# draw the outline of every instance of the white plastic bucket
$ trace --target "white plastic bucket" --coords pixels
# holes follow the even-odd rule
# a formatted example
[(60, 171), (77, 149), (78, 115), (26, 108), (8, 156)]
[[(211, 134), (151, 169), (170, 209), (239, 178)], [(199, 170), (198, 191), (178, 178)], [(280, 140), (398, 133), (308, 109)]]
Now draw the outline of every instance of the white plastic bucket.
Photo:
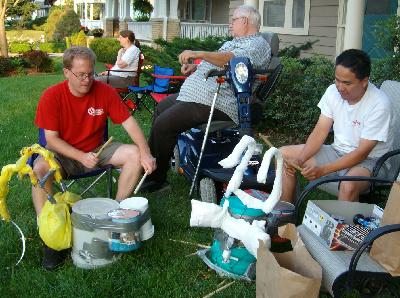
[[(89, 198), (77, 202), (72, 208), (72, 227), (73, 247), (71, 255), (74, 265), (80, 268), (90, 269), (107, 265), (117, 260), (119, 255), (112, 252), (108, 251), (108, 245), (110, 234), (109, 230), (93, 228), (91, 231), (82, 227), (85, 225), (81, 219), (87, 218), (95, 224), (108, 219), (109, 218), (107, 214), (111, 210), (119, 208), (119, 203), (114, 200), (106, 198)], [(103, 255), (105, 254), (100, 252), (106, 252), (106, 257), (99, 257), (99, 255)], [(97, 250), (101, 254), (92, 253)]]
[[(148, 210), (148, 201), (146, 198), (140, 197), (130, 197), (120, 202), (120, 208), (127, 209), (137, 210), (141, 212), (142, 214)], [(140, 239), (143, 241), (150, 239), (154, 234), (154, 226), (152, 223), (151, 218), (149, 218), (140, 229)]]

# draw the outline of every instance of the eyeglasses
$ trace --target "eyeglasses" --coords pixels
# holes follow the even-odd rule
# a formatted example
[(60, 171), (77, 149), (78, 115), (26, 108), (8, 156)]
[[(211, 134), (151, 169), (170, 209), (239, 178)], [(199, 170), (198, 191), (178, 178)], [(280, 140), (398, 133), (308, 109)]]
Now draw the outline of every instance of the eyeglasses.
[(70, 72), (77, 78), (81, 81), (84, 81), (86, 78), (91, 79), (94, 77), (94, 72), (88, 73), (75, 74), (72, 70), (69, 69)]
[(246, 17), (243, 16), (239, 17), (235, 17), (231, 19), (231, 23), (235, 23), (233, 22), (239, 19), (248, 18)]

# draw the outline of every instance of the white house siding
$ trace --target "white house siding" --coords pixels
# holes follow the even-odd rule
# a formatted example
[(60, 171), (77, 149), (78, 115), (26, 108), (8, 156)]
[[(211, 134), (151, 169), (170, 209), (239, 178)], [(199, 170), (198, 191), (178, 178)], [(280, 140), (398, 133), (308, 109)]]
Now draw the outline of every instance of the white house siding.
[(311, 0), (310, 5), (309, 35), (306, 36), (279, 34), (280, 42), (281, 40), (280, 49), (292, 45), (300, 45), (308, 41), (313, 41), (318, 40), (312, 47), (312, 49), (303, 51), (302, 50), (301, 57), (309, 57), (317, 54), (325, 56), (331, 59), (334, 59), (336, 52), (336, 43), (337, 29), (339, 0)]

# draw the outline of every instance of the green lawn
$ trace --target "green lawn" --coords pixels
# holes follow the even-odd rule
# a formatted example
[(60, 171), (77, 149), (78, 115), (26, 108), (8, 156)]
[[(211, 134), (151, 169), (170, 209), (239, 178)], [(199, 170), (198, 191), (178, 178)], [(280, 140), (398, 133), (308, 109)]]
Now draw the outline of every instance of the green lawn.
[[(64, 266), (53, 272), (48, 272), (41, 268), (41, 243), (37, 232), (34, 209), (31, 200), (30, 185), (26, 179), (19, 181), (16, 177), (12, 178), (7, 202), (12, 219), (21, 227), (27, 240), (25, 257), (19, 266), (13, 267), (21, 251), (20, 239), (14, 228), (9, 224), (0, 221), (0, 296), (9, 297), (63, 297), (67, 296), (88, 297), (129, 296), (146, 297), (202, 297), (215, 290), (223, 280), (197, 257), (192, 255), (199, 247), (172, 241), (171, 239), (209, 245), (212, 241), (213, 230), (205, 228), (189, 228), (189, 222), (191, 205), (188, 195), (190, 183), (181, 176), (170, 174), (169, 178), (173, 191), (162, 195), (148, 195), (152, 221), (155, 227), (155, 234), (153, 238), (144, 243), (143, 247), (136, 251), (124, 254), (120, 260), (111, 266), (93, 270), (84, 270), (75, 267), (69, 258)], [(63, 80), (59, 58), (55, 74), (49, 74), (8, 78), (0, 78), (0, 95), (1, 99), (0, 120), (0, 139), (1, 145), (0, 166), (16, 163), (21, 148), (37, 142), (37, 129), (33, 124), (36, 106), (42, 91), (49, 86)], [(238, 281), (213, 297), (255, 297), (256, 291), (255, 283)], [(110, 125), (110, 135), (123, 142), (129, 142), (129, 138), (119, 126)], [(150, 128), (150, 116), (144, 111), (134, 115), (146, 133)], [(103, 70), (103, 64), (97, 64), (96, 71)], [(324, 293), (319, 297), (327, 297)]]
[(28, 41), (31, 39), (34, 41), (40, 41), (40, 38), (43, 33), (44, 36), (44, 31), (30, 30), (22, 29), (24, 30), (17, 30), (13, 29), (15, 30), (6, 30), (6, 34), (9, 42), (14, 41)]
[[(21, 252), (20, 241), (16, 232), (9, 223), (0, 222), (0, 296), (9, 297), (55, 297), (68, 296), (91, 297), (100, 296), (195, 297), (203, 296), (215, 290), (222, 279), (206, 267), (198, 257), (189, 255), (199, 249), (194, 245), (182, 244), (169, 239), (182, 240), (196, 243), (210, 244), (213, 233), (211, 229), (189, 228), (190, 202), (188, 198), (189, 182), (182, 177), (171, 175), (170, 179), (174, 191), (161, 196), (148, 196), (152, 219), (156, 231), (153, 238), (145, 243), (139, 250), (123, 255), (119, 261), (111, 266), (95, 270), (83, 270), (75, 267), (69, 257), (65, 265), (55, 272), (48, 272), (41, 268), (41, 246), (36, 227), (34, 210), (31, 202), (30, 185), (26, 179), (19, 181), (15, 176), (11, 180), (7, 202), (12, 219), (20, 226), (27, 239), (25, 256), (20, 266), (12, 267)], [(31, 145), (37, 141), (37, 130), (33, 125), (35, 110), (40, 95), (45, 88), (63, 79), (59, 68), (58, 73), (52, 74), (6, 78), (0, 78), (0, 92), (1, 96), (0, 123), (1, 149), (0, 166), (15, 163), (19, 157), (19, 152), (22, 147)], [(219, 297), (255, 297), (255, 285), (244, 282), (237, 282), (221, 293)], [(128, 137), (119, 126), (110, 126), (110, 134), (122, 141), (128, 141)], [(143, 112), (138, 114), (138, 122), (148, 131), (150, 118)]]

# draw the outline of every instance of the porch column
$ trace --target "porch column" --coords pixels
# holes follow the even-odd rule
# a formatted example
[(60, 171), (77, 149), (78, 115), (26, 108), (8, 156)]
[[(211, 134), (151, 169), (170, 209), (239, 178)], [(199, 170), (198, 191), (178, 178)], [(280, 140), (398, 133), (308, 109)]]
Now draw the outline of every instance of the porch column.
[(167, 13), (167, 0), (154, 0), (153, 8), (154, 6), (154, 8), (151, 20), (152, 24), (152, 40), (159, 38), (167, 39), (167, 29), (168, 23), (167, 25), (168, 20)]
[(258, 10), (259, 5), (259, 1), (257, 0), (244, 0), (244, 5), (248, 5), (252, 6)]
[(128, 28), (128, 23), (132, 21), (131, 17), (130, 16), (131, 0), (120, 0), (120, 5), (121, 11), (120, 15), (119, 24), (120, 31), (123, 30), (127, 30)]
[(76, 14), (78, 11), (78, 7), (77, 0), (74, 0), (73, 8)]
[(87, 0), (85, 0), (84, 3), (84, 16), (85, 22), (84, 26), (87, 27), (88, 23), (88, 16), (87, 11), (88, 13), (87, 9), (88, 10), (87, 4)]
[(358, 49), (362, 48), (363, 24), (364, 15), (365, 9), (365, 1), (348, 1), (347, 4), (346, 22), (343, 51), (351, 48)]
[(178, 18), (178, 0), (170, 0), (169, 12), (169, 16), (167, 24), (168, 30), (166, 34), (166, 40), (171, 42), (173, 38), (181, 36), (180, 35), (180, 21)]
[(93, 5), (95, 4), (91, 3), (90, 4), (90, 10), (89, 19), (92, 20), (93, 20), (93, 15), (94, 11), (93, 10)]
[(104, 36), (108, 37), (112, 37), (113, 36), (119, 32), (119, 22), (116, 16), (117, 14), (118, 9), (117, 4), (118, 4), (116, 0), (106, 0), (105, 9), (105, 17), (103, 23), (104, 32)]

